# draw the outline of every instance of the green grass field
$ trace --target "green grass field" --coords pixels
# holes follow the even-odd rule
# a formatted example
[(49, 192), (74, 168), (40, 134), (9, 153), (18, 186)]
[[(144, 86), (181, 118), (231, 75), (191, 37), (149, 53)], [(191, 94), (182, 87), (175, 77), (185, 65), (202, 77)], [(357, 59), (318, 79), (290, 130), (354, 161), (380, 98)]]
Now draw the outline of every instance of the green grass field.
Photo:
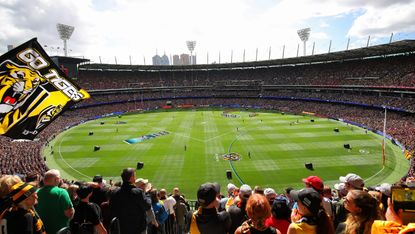
[[(198, 185), (208, 181), (221, 183), (223, 193), (227, 183), (226, 170), (231, 170), (230, 162), (223, 159), (222, 155), (229, 152), (235, 152), (241, 155), (240, 161), (232, 161), (235, 172), (231, 182), (240, 185), (242, 181), (252, 186), (272, 187), (281, 193), (286, 186), (303, 187), (301, 179), (311, 175), (318, 175), (329, 185), (337, 184), (339, 176), (352, 172), (361, 175), (365, 180), (367, 185), (374, 185), (383, 182), (395, 182), (407, 172), (409, 165), (399, 148), (388, 141), (386, 149), (386, 167), (382, 166), (382, 154), (381, 145), (382, 137), (360, 128), (332, 120), (307, 116), (285, 115), (273, 112), (260, 112), (256, 117), (249, 117), (250, 111), (235, 110), (231, 111), (239, 118), (222, 117), (223, 110), (200, 109), (196, 111), (186, 110), (150, 112), (124, 115), (120, 118), (116, 116), (90, 121), (72, 128), (58, 135), (51, 143), (55, 154), (50, 154), (50, 147), (45, 148), (49, 168), (60, 168), (65, 178), (90, 181), (95, 174), (102, 174), (106, 180), (113, 179), (119, 182), (122, 169), (128, 167), (135, 167), (138, 160), (146, 163), (142, 170), (137, 171), (137, 177), (147, 178), (156, 188), (165, 188), (169, 191), (176, 186), (189, 198), (195, 198)], [(124, 140), (157, 133), (165, 130), (170, 133), (135, 144), (127, 144)], [(313, 171), (305, 169), (304, 164), (311, 162), (315, 166)], [(350, 144), (352, 149), (348, 150), (343, 147), (345, 143)], [(99, 151), (92, 151), (95, 145), (102, 147)], [(339, 128), (339, 133), (334, 132), (333, 128)], [(119, 121), (126, 122), (119, 125)], [(89, 136), (91, 130), (94, 134)]]

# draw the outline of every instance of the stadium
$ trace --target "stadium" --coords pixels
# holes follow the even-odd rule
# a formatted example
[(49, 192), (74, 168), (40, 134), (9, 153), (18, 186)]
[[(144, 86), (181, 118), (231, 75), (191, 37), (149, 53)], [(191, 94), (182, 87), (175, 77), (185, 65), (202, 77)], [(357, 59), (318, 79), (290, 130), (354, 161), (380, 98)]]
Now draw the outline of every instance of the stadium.
[[(52, 60), (80, 87), (86, 90), (92, 97), (70, 107), (48, 126), (32, 141), (22, 141), (0, 136), (0, 171), (2, 176), (17, 175), (23, 180), (40, 182), (49, 169), (58, 169), (67, 189), (74, 184), (95, 181), (99, 177), (109, 187), (120, 186), (122, 180), (120, 176), (124, 169), (133, 168), (137, 177), (156, 188), (171, 191), (179, 187), (181, 196), (192, 209), (200, 205), (198, 187), (206, 182), (219, 183), (222, 197), (228, 196), (227, 184), (233, 184), (238, 187), (248, 183), (258, 194), (271, 187), (277, 195), (286, 197), (287, 187), (299, 191), (311, 176), (317, 176), (323, 180), (325, 185), (339, 193), (339, 178), (350, 173), (357, 174), (364, 182), (365, 188), (375, 190), (383, 184), (401, 184), (414, 178), (415, 163), (412, 156), (415, 144), (415, 40), (401, 40), (385, 44), (321, 54), (249, 62), (179, 65), (136, 65), (93, 63), (86, 59), (63, 56), (52, 56)], [(162, 233), (183, 233), (179, 221), (169, 218)], [(116, 233), (112, 224), (106, 223), (106, 228)], [(385, 204), (386, 199), (377, 202)]]

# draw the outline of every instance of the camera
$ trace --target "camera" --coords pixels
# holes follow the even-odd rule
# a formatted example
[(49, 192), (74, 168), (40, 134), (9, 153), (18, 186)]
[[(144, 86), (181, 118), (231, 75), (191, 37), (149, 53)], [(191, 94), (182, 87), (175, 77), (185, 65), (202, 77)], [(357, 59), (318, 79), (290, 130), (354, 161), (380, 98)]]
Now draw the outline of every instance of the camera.
[(399, 187), (393, 186), (391, 189), (391, 197), (393, 204), (395, 212), (398, 213), (401, 209), (403, 210), (402, 217), (401, 217), (404, 224), (406, 224), (413, 221), (415, 217), (415, 188), (409, 187)]
[(392, 187), (391, 190), (392, 198), (395, 210), (396, 209), (397, 210), (401, 209), (406, 210), (411, 210), (415, 211), (415, 188), (399, 187)]

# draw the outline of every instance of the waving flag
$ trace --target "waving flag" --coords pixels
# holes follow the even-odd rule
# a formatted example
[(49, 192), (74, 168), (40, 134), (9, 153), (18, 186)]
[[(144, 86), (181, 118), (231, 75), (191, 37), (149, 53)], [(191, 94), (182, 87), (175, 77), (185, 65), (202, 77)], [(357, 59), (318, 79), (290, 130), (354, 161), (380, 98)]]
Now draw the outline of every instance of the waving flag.
[(40, 131), (41, 131), (66, 109), (75, 103), (87, 98), (89, 98), (89, 94), (84, 90), (80, 88), (71, 81), (48, 56), (39, 44), (35, 38), (0, 56), (0, 135), (4, 135), (16, 139), (26, 139), (33, 140)]

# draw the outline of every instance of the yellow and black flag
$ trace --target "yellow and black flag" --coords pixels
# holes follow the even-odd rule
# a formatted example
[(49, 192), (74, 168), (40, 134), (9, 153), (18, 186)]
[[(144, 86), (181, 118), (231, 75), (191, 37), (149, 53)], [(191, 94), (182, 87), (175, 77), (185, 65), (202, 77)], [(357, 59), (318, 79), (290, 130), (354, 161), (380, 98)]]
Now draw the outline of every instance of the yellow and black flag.
[(410, 151), (406, 150), (405, 149), (404, 154), (405, 158), (408, 160), (410, 160), (412, 156), (412, 153)]
[(26, 139), (33, 140), (36, 136), (42, 130), (67, 108), (73, 104), (89, 97), (88, 93), (73, 83), (59, 68), (44, 51), (35, 38), (0, 56), (0, 135), (4, 135), (16, 139)]

